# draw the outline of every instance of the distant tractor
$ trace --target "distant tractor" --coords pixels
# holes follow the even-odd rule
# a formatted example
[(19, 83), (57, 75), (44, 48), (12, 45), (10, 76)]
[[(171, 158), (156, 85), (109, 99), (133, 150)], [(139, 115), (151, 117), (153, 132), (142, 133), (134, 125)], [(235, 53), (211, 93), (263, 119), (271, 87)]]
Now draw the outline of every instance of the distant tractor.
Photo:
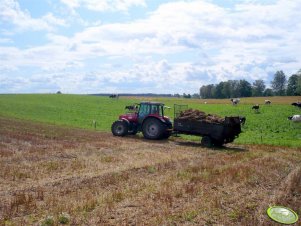
[(167, 139), (171, 135), (172, 131), (172, 124), (169, 118), (164, 115), (164, 104), (156, 102), (142, 102), (137, 105), (136, 111), (125, 114), (119, 116), (119, 120), (115, 121), (112, 125), (111, 128), (113, 135), (117, 136), (134, 135), (138, 132), (142, 132), (144, 137), (147, 139), (157, 140), (160, 139)]

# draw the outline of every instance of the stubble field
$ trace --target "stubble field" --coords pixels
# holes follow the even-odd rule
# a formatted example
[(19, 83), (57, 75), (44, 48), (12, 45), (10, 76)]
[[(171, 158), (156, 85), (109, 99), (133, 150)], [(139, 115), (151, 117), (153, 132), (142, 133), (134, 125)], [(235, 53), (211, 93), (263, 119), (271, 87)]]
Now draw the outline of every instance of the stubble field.
[(147, 141), (137, 135), (123, 138), (113, 137), (110, 133), (62, 127), (23, 120), (0, 117), (0, 225), (45, 225), (53, 220), (54, 226), (62, 223), (62, 212), (67, 216), (68, 225), (276, 225), (267, 218), (265, 211), (271, 204), (286, 205), (301, 214), (301, 148), (294, 148), (264, 145), (244, 145), (232, 144), (222, 149), (203, 149), (198, 143), (176, 138), (172, 138), (166, 141)]

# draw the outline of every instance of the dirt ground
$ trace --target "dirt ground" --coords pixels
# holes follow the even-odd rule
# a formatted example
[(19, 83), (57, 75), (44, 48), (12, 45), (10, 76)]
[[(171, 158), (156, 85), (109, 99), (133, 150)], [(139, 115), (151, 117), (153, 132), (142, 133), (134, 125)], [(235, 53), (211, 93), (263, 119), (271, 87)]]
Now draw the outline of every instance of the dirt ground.
[[(0, 117), (0, 225), (48, 225), (45, 219), (52, 216), (55, 225), (62, 225), (61, 213), (66, 213), (69, 225), (278, 225), (266, 217), (266, 210), (271, 204), (284, 205), (294, 209), (300, 216), (301, 210), (301, 150), (283, 147), (250, 145), (229, 145), (221, 149), (210, 149), (202, 148), (199, 143), (186, 141), (174, 137), (165, 141), (147, 141), (140, 136), (114, 137), (109, 133), (90, 131), (9, 119)], [(300, 220), (294, 225), (301, 225)]]

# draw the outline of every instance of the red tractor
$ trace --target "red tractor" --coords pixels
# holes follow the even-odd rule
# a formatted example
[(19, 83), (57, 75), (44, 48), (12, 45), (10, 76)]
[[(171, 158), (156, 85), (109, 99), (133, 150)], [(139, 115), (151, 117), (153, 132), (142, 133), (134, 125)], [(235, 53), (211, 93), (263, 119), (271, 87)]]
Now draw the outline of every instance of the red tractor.
[(156, 102), (142, 102), (139, 104), (137, 104), (137, 108), (132, 112), (124, 114), (119, 116), (119, 120), (115, 121), (112, 125), (111, 128), (113, 135), (118, 136), (134, 135), (138, 132), (142, 132), (144, 137), (147, 139), (157, 140), (158, 139), (167, 139), (171, 135), (172, 131), (172, 124), (170, 120), (167, 116), (164, 116), (164, 104)]

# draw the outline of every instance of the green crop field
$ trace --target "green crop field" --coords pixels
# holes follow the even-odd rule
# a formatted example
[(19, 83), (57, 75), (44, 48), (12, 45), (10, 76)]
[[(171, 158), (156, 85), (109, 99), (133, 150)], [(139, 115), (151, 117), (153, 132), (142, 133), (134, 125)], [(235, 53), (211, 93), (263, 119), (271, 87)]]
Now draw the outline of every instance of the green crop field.
[[(140, 98), (128, 98), (124, 97), (117, 99), (111, 99), (107, 97), (80, 95), (36, 94), (16, 94), (14, 95), (0, 95), (0, 116), (4, 117), (15, 118), (44, 122), (54, 124), (90, 129), (94, 129), (92, 123), (94, 119), (96, 122), (96, 129), (109, 132), (112, 122), (118, 118), (118, 115), (124, 113), (124, 106), (135, 103), (146, 99)], [(163, 102), (172, 109), (166, 110), (166, 115), (173, 117), (173, 104), (188, 104), (189, 108), (199, 109), (208, 113), (217, 114), (221, 116), (230, 116), (241, 115), (247, 118), (246, 124), (242, 127), (243, 132), (235, 142), (241, 144), (266, 144), (295, 147), (301, 147), (301, 123), (293, 123), (287, 120), (288, 116), (301, 113), (299, 109), (290, 105), (294, 98), (280, 98), (274, 97), (270, 106), (263, 105), (263, 98), (249, 98), (241, 99), (241, 103), (237, 106), (232, 106), (228, 100), (214, 101), (208, 100), (208, 104), (204, 104), (204, 100), (192, 100), (173, 98), (151, 98), (151, 100)], [(256, 113), (251, 110), (252, 103), (261, 103), (260, 113)], [(199, 140), (199, 137), (194, 137), (184, 136), (185, 139)]]

